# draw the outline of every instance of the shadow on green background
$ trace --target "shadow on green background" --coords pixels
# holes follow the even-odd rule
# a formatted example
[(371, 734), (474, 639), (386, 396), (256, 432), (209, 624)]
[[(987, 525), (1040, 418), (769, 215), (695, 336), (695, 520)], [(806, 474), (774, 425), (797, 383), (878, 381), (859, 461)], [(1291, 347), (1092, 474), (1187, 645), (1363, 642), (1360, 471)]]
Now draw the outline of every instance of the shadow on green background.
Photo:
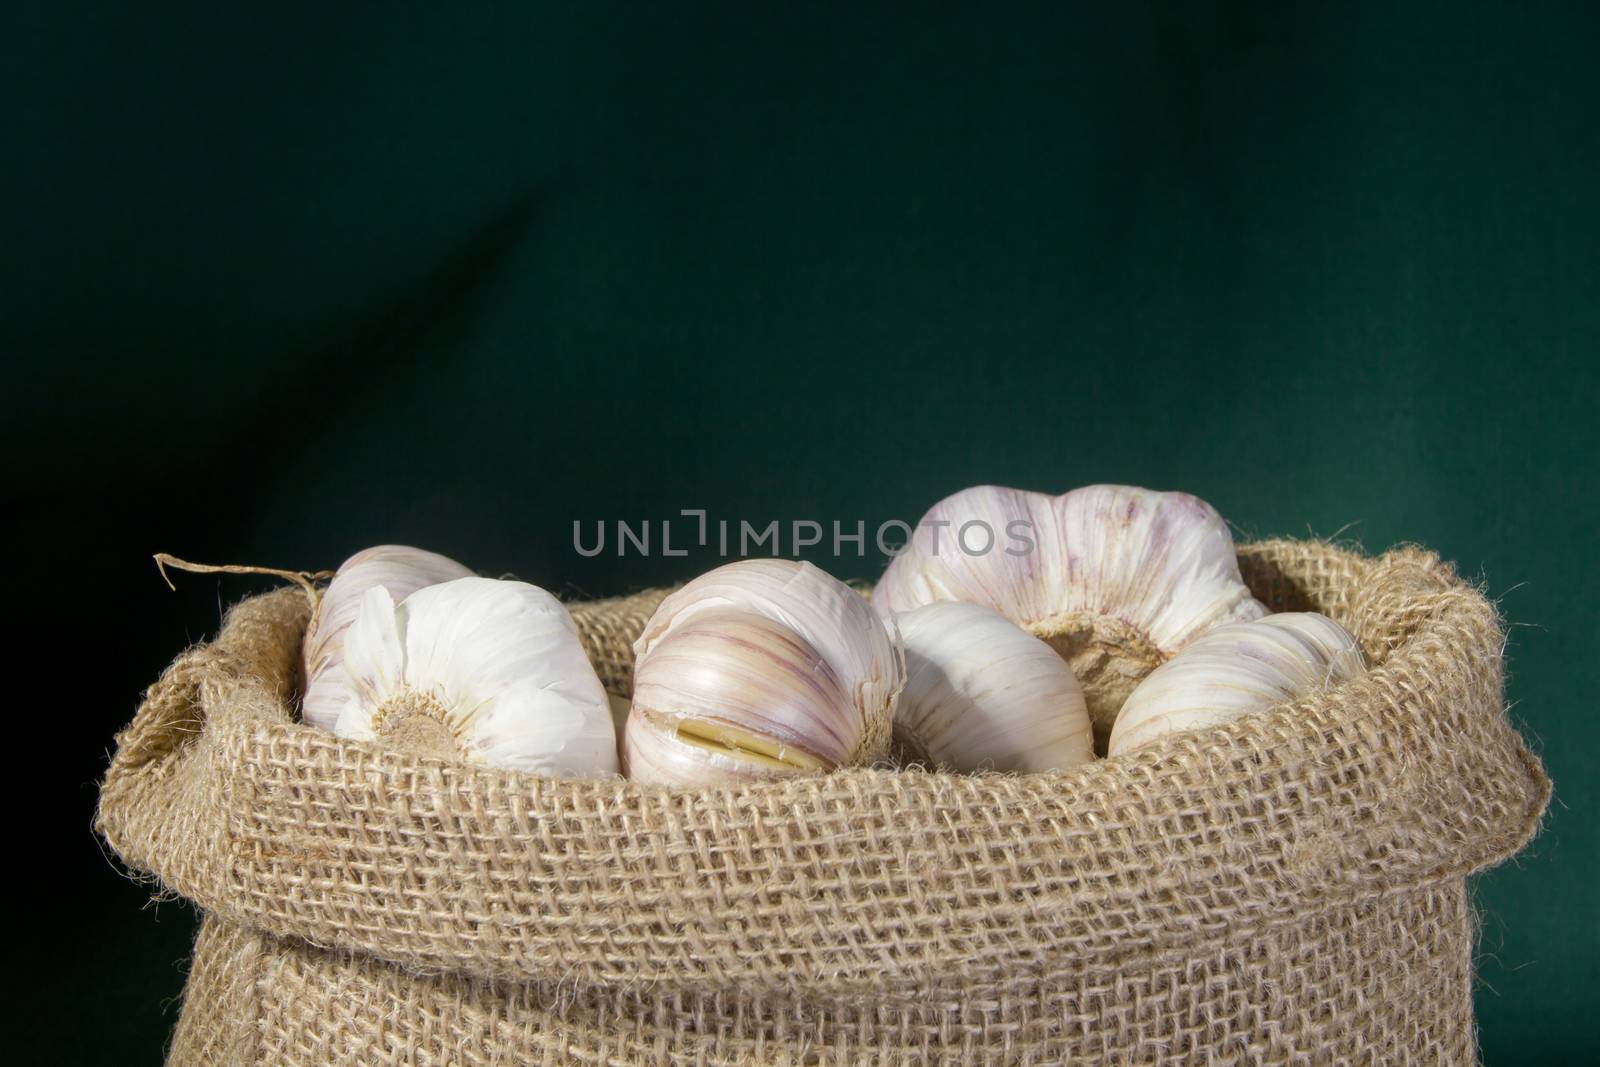
[[(192, 914), (116, 878), (87, 835), (96, 777), (143, 684), (250, 585), (189, 578), (174, 597), (155, 578), (149, 553), (317, 568), (377, 540), (412, 541), (573, 594), (605, 594), (685, 577), (716, 559), (577, 555), (573, 521), (667, 519), (690, 507), (733, 520), (914, 521), (938, 496), (979, 481), (1055, 490), (1102, 480), (1190, 490), (1212, 501), (1245, 535), (1341, 534), (1371, 548), (1421, 540), (1484, 581), (1511, 621), (1510, 698), (1558, 788), (1545, 833), (1520, 860), (1476, 882), (1484, 923), (1479, 1010), (1489, 1064), (1577, 1061), (1587, 1049), (1597, 1003), (1595, 621), (1600, 322), (1596, 20), (1586, 7), (1286, 11), (1148, 4), (1005, 16), (905, 11), (825, 16), (730, 6), (669, 14), (604, 7), (470, 17), (438, 7), (186, 12), (32, 10), (4, 46), (12, 73), (0, 328), (13, 379), (4, 431), (24, 556), (14, 567), (44, 639), (28, 673), (52, 681), (47, 753), (67, 752), (69, 795), (52, 795), (27, 847), (58, 855), (48, 889), (24, 892), (23, 1044), (75, 1061), (155, 1062), (174, 1017)], [(875, 576), (884, 559), (813, 556), (842, 576)]]

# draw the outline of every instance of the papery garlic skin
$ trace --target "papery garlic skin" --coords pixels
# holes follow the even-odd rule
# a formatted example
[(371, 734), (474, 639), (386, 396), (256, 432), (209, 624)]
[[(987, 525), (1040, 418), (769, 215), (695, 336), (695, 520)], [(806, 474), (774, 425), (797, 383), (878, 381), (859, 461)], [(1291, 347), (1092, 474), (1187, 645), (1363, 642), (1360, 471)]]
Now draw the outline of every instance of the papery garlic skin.
[(1098, 740), (1103, 743), (1124, 700), (1143, 677), (1210, 628), (1266, 615), (1242, 580), (1230, 531), (1215, 510), (1196, 496), (1098, 484), (1057, 496), (984, 485), (959, 492), (936, 504), (920, 522), (907, 549), (893, 559), (873, 594), (877, 608), (890, 614), (948, 599), (988, 606), (1048, 643), (1069, 663), (1084, 692)]
[(905, 647), (908, 680), (895, 708), (895, 732), (904, 747), (938, 766), (964, 772), (983, 770), (1029, 773), (1068, 768), (1094, 759), (1092, 727), (1081, 689), (1065, 661), (1048, 645), (989, 608), (957, 601), (939, 601), (893, 617)]
[(1141, 748), (1172, 732), (1215, 725), (1249, 711), (1271, 707), (1355, 679), (1366, 671), (1365, 657), (1354, 637), (1335, 621), (1316, 613), (1279, 613), (1251, 622), (1221, 626), (1201, 636), (1143, 681), (1126, 700), (1111, 735), (1109, 753), (1114, 756)]
[(622, 741), (625, 772), (630, 779), (684, 786), (708, 785), (809, 773), (868, 762), (888, 754), (893, 703), (904, 684), (904, 660), (897, 636), (863, 597), (811, 564), (777, 559), (737, 561), (707, 573), (665, 599), (635, 644), (636, 659), (632, 705)]
[(396, 743), (412, 750), (482, 764), (560, 777), (607, 777), (618, 773), (616, 738), (607, 696), (586, 656), (573, 621), (563, 605), (542, 589), (520, 582), (468, 577), (422, 588), (397, 605), (383, 585), (372, 587), (364, 594), (359, 615), (346, 636), (343, 672), (349, 693), (334, 732), (356, 740)]
[(355, 553), (340, 566), (323, 593), (303, 641), (304, 692), (301, 713), (304, 722), (332, 731), (348, 697), (348, 688), (341, 675), (346, 633), (359, 615), (364, 594), (373, 587), (383, 587), (397, 604), (419, 589), (473, 574), (467, 567), (443, 555), (403, 545), (378, 545)]

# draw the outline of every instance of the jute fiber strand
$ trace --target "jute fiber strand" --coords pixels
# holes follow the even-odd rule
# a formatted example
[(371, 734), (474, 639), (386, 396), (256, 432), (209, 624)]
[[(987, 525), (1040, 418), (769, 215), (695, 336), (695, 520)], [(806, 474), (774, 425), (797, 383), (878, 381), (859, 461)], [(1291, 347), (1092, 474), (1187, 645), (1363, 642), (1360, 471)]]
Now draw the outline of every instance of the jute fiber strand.
[[(1471, 996), (1474, 925), (1464, 879), (1516, 852), (1535, 831), (1551, 786), (1503, 712), (1502, 633), (1494, 607), (1432, 553), (1408, 547), (1371, 559), (1324, 543), (1270, 540), (1240, 550), (1247, 581), (1274, 610), (1324, 610), (1356, 634), (1375, 666), (1365, 677), (1326, 693), (1064, 773), (975, 777), (871, 768), (736, 788), (688, 791), (623, 782), (563, 781), (455, 764), (346, 741), (292, 719), (306, 596), (287, 589), (238, 604), (215, 641), (186, 652), (165, 672), (121, 737), (101, 794), (98, 828), (130, 867), (198, 905), (204, 916), (169, 1063), (376, 1064), (1471, 1063), (1477, 1058)], [(631, 683), (631, 644), (661, 593), (574, 606), (602, 680), (621, 692)]]

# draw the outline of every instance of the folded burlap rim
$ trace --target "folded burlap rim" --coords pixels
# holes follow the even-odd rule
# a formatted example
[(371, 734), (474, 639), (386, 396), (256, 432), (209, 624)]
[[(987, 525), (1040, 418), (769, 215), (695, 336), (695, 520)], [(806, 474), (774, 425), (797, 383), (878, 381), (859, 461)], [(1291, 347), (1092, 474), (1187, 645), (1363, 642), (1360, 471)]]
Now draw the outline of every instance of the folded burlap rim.
[[(417, 972), (705, 991), (926, 997), (930, 989), (1025, 979), (1061, 969), (1116, 969), (1133, 959), (1182, 954), (1335, 907), (1461, 877), (1510, 857), (1536, 832), (1551, 783), (1508, 720), (1503, 703), (1503, 633), (1494, 605), (1431, 552), (1408, 546), (1371, 559), (1324, 542), (1271, 540), (1240, 548), (1245, 580), (1275, 610), (1322, 610), (1354, 632), (1374, 665), (1364, 677), (1330, 691), (1066, 772), (1015, 776), (867, 769), (732, 788), (690, 791), (618, 781), (567, 781), (451, 763), (345, 740), (295, 721), (291, 704), (307, 601), (297, 589), (263, 594), (233, 608), (216, 640), (183, 653), (152, 688), (118, 744), (101, 792), (97, 828), (134, 872), (230, 921), (323, 947), (368, 953)], [(573, 613), (607, 687), (628, 691), (632, 643), (661, 592), (573, 605)]]

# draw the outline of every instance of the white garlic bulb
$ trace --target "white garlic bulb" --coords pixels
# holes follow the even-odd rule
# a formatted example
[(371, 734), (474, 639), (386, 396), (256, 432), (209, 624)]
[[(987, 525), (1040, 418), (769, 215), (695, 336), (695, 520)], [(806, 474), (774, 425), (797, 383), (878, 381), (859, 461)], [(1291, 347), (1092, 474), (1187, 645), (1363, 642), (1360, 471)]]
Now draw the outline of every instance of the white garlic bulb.
[(1316, 613), (1278, 613), (1250, 622), (1221, 626), (1203, 635), (1144, 680), (1126, 700), (1109, 740), (1111, 756), (1139, 749), (1168, 733), (1218, 724), (1247, 711), (1271, 707), (1356, 678), (1366, 670), (1365, 657), (1353, 636), (1335, 621)]
[(632, 704), (622, 740), (624, 771), (632, 780), (691, 786), (812, 773), (873, 761), (887, 754), (892, 728), (892, 706), (904, 683), (904, 659), (897, 637), (862, 596), (809, 563), (774, 559), (737, 561), (707, 573), (664, 599), (637, 642)]
[(462, 564), (439, 554), (403, 545), (378, 545), (353, 554), (340, 567), (320, 598), (303, 643), (304, 691), (301, 714), (304, 722), (332, 731), (343, 708), (349, 690), (341, 675), (346, 633), (359, 614), (364, 593), (375, 586), (386, 589), (394, 601), (399, 602), (421, 588), (473, 574)]
[(334, 732), (351, 739), (386, 742), (419, 753), (562, 777), (604, 777), (618, 773), (615, 731), (606, 694), (584, 652), (576, 627), (564, 606), (546, 591), (522, 582), (469, 577), (424, 587), (397, 606), (385, 587), (376, 585), (365, 592), (358, 617), (346, 635), (342, 673), (348, 692)]
[(1242, 582), (1232, 539), (1224, 520), (1207, 504), (1192, 495), (1097, 484), (1056, 496), (985, 485), (963, 490), (936, 504), (919, 523), (908, 547), (892, 561), (874, 592), (874, 603), (885, 613), (902, 612), (934, 601), (959, 600), (988, 606), (1047, 642), (1069, 663), (1084, 692), (1099, 744), (1103, 745), (1122, 702), (1143, 677), (1212, 626), (1258, 618), (1267, 613)]
[(1068, 665), (1046, 644), (987, 607), (944, 600), (894, 616), (905, 648), (907, 681), (895, 708), (895, 738), (906, 754), (959, 771), (988, 770), (1025, 773), (1066, 768), (1094, 759), (1092, 727), (1081, 690)]

